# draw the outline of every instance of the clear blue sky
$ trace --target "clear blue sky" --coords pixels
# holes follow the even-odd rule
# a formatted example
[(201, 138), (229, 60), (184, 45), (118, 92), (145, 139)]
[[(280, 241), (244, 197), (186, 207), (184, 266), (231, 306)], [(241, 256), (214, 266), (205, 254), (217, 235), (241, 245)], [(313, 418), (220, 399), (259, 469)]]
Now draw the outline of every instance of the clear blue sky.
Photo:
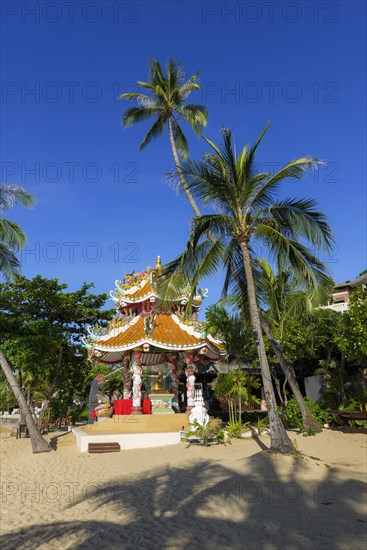
[[(29, 238), (21, 272), (30, 278), (39, 273), (47, 277), (58, 277), (75, 289), (84, 281), (94, 282), (97, 292), (109, 291), (123, 274), (153, 264), (158, 253), (167, 262), (181, 251), (186, 239), (191, 211), (186, 202), (164, 183), (164, 172), (172, 170), (173, 164), (167, 134), (140, 153), (137, 147), (147, 128), (146, 124), (123, 130), (120, 119), (126, 105), (115, 100), (118, 94), (133, 89), (135, 81), (147, 79), (149, 58), (155, 57), (163, 63), (171, 56), (182, 62), (188, 76), (200, 68), (203, 90), (192, 94), (191, 100), (209, 106), (210, 118), (204, 135), (219, 141), (221, 125), (232, 129), (238, 147), (253, 142), (269, 119), (272, 123), (259, 155), (259, 164), (282, 163), (299, 156), (315, 155), (328, 164), (302, 182), (285, 184), (284, 194), (317, 198), (321, 210), (328, 214), (336, 236), (336, 249), (326, 260), (336, 281), (354, 278), (366, 265), (366, 182), (365, 164), (366, 82), (365, 44), (366, 2), (199, 2), (109, 1), (97, 2), (2, 2), (2, 182), (19, 183), (34, 193), (38, 201), (35, 210), (15, 209), (10, 218), (21, 224)], [(188, 130), (192, 157), (197, 158), (207, 147)], [(208, 303), (219, 298), (220, 280), (207, 281), (210, 290)]]

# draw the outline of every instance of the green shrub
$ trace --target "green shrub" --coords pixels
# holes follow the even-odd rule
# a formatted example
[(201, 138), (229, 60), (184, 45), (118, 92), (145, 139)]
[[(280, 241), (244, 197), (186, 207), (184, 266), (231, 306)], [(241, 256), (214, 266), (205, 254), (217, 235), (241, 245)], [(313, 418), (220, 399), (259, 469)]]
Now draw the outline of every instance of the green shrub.
[(242, 432), (248, 430), (248, 428), (249, 422), (246, 423), (240, 422), (238, 420), (234, 422), (228, 422), (227, 427), (226, 425), (226, 430), (230, 437), (240, 438), (242, 433)]
[(204, 445), (208, 447), (210, 440), (214, 439), (217, 443), (220, 442), (216, 440), (216, 434), (220, 429), (222, 423), (220, 419), (216, 418), (211, 420), (206, 426), (202, 426), (195, 418), (193, 422), (194, 423), (190, 423), (191, 430), (186, 434), (184, 440), (188, 441), (192, 438), (197, 439)]
[[(284, 416), (286, 422), (287, 428), (302, 428), (302, 417), (300, 409), (294, 397), (288, 401), (285, 411)], [(305, 400), (313, 416), (317, 422), (321, 427), (328, 421), (328, 415), (326, 410), (318, 403), (310, 401), (306, 396)]]
[(88, 409), (85, 409), (77, 411), (77, 414), (76, 419), (81, 422), (87, 421), (89, 417), (89, 411)]

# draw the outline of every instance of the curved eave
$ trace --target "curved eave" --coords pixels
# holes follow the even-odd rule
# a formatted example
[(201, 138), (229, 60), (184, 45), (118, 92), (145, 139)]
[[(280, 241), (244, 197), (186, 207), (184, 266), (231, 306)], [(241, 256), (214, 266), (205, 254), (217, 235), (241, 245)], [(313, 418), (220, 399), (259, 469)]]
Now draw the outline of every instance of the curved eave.
[(194, 326), (183, 324), (175, 314), (158, 314), (150, 334), (146, 332), (144, 321), (146, 317), (139, 315), (133, 318), (127, 325), (113, 329), (110, 333), (101, 337), (94, 345), (94, 349), (101, 352), (108, 352), (112, 353), (128, 351), (142, 346), (147, 344), (166, 351), (182, 351), (199, 350), (205, 347), (215, 356), (219, 356), (223, 354), (219, 341), (212, 339), (205, 338), (202, 334), (196, 331)]
[(148, 344), (157, 348), (166, 350), (171, 351), (187, 351), (200, 349), (204, 347), (210, 348), (213, 352), (218, 353), (218, 350), (215, 350), (208, 342), (204, 341), (197, 344), (180, 345), (176, 345), (162, 342), (149, 338), (145, 338), (131, 343), (124, 346), (112, 347), (95, 345), (93, 349), (104, 352), (121, 352), (131, 350), (144, 345), (144, 344)]

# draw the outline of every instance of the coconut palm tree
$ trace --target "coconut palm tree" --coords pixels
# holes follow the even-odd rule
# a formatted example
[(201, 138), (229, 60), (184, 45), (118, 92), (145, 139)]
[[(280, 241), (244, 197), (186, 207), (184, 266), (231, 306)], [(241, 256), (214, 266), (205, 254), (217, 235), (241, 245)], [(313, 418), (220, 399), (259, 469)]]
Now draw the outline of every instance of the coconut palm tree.
[[(15, 254), (22, 249), (26, 241), (25, 235), (19, 225), (1, 217), (0, 220), (0, 273), (8, 280), (12, 279), (15, 273), (19, 272), (20, 264)], [(15, 206), (20, 205), (27, 207), (32, 207), (34, 202), (33, 196), (27, 191), (20, 186), (16, 185), (10, 185), (0, 184), (0, 214)]]
[(180, 125), (182, 121), (189, 125), (199, 137), (202, 130), (206, 125), (208, 113), (206, 106), (195, 104), (185, 104), (186, 99), (192, 91), (201, 89), (198, 80), (198, 71), (187, 80), (182, 67), (177, 61), (170, 59), (167, 64), (167, 76), (165, 76), (159, 62), (153, 59), (149, 61), (150, 71), (148, 82), (138, 81), (138, 85), (148, 91), (149, 95), (142, 93), (127, 93), (120, 95), (118, 99), (129, 100), (134, 99), (139, 103), (138, 107), (132, 106), (127, 109), (123, 116), (122, 123), (126, 127), (149, 120), (154, 119), (154, 123), (148, 131), (139, 147), (140, 150), (144, 149), (151, 141), (162, 135), (167, 125), (171, 147), (180, 183), (196, 215), (200, 217), (200, 212), (192, 195), (186, 184), (185, 178), (180, 168), (180, 158), (187, 159), (189, 150), (187, 139)]
[[(318, 287), (315, 291), (307, 292), (306, 288), (297, 281), (291, 270), (283, 267), (281, 261), (278, 261), (277, 273), (275, 273), (266, 259), (256, 260), (258, 278), (257, 280), (258, 292), (261, 302), (266, 306), (266, 311), (261, 311), (261, 322), (263, 330), (269, 341), (272, 350), (286, 377), (302, 414), (303, 429), (304, 433), (311, 429), (320, 432), (321, 428), (312, 415), (301, 393), (293, 367), (283, 356), (280, 345), (285, 336), (287, 321), (295, 317), (301, 318), (306, 315), (328, 295), (332, 284), (331, 278), (328, 286)], [(277, 334), (278, 341), (275, 340), (274, 333)]]
[(302, 157), (288, 163), (275, 174), (255, 171), (255, 153), (268, 128), (267, 125), (252, 148), (246, 145), (237, 157), (230, 130), (223, 129), (224, 144), (221, 148), (207, 139), (212, 151), (205, 155), (202, 161), (197, 162), (186, 160), (180, 167), (195, 198), (215, 207), (215, 213), (194, 218), (191, 223), (191, 233), (185, 250), (181, 256), (167, 265), (162, 276), (165, 298), (169, 299), (185, 284), (195, 285), (200, 277), (211, 275), (224, 265), (226, 270), (225, 287), (236, 286), (240, 280), (246, 279), (248, 303), (261, 371), (270, 424), (271, 448), (281, 452), (292, 452), (294, 448), (277, 413), (275, 396), (263, 337), (254, 277), (254, 245), (260, 243), (265, 246), (271, 256), (280, 257), (286, 265), (290, 264), (296, 275), (302, 277), (311, 288), (325, 277), (325, 266), (311, 251), (305, 243), (316, 249), (324, 248), (330, 251), (332, 244), (332, 233), (325, 215), (315, 209), (315, 200), (287, 198), (280, 200), (274, 196), (282, 180), (302, 178), (308, 169), (315, 167), (318, 161), (309, 157)]

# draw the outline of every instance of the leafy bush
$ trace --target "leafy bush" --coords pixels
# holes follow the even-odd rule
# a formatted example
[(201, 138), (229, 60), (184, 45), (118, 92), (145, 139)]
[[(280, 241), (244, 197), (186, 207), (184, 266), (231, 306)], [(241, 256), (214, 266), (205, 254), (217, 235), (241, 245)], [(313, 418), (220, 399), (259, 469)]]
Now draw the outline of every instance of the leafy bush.
[(262, 417), (257, 417), (257, 426), (258, 434), (261, 435), (261, 434), (264, 429), (269, 427), (269, 419), (267, 414), (265, 417), (261, 418)]
[[(216, 438), (216, 435), (220, 429), (222, 424), (221, 420), (216, 418), (209, 421), (209, 423), (205, 426), (203, 426), (195, 419), (193, 423), (190, 423), (191, 430), (185, 435), (185, 441), (189, 441), (191, 439), (198, 439), (203, 445), (208, 446), (211, 439), (215, 439), (219, 442)], [(224, 442), (224, 435), (223, 437), (223, 444)]]
[[(300, 409), (294, 397), (288, 401), (285, 411), (284, 416), (288, 428), (302, 428), (302, 417)], [(318, 403), (310, 401), (306, 396), (305, 400), (313, 416), (321, 428), (328, 420), (328, 414), (326, 410)]]
[(225, 428), (220, 428), (215, 435), (215, 439), (217, 444), (222, 444), (226, 445), (226, 443), (232, 444), (231, 443), (231, 437), (227, 430), (223, 429)]
[(88, 420), (89, 417), (89, 413), (88, 409), (84, 409), (82, 410), (76, 411), (77, 413), (76, 420), (83, 422)]
[(243, 423), (239, 421), (234, 421), (236, 422), (228, 422), (226, 429), (230, 437), (240, 438), (242, 433), (242, 432), (246, 430), (249, 423), (250, 422), (244, 423)]

